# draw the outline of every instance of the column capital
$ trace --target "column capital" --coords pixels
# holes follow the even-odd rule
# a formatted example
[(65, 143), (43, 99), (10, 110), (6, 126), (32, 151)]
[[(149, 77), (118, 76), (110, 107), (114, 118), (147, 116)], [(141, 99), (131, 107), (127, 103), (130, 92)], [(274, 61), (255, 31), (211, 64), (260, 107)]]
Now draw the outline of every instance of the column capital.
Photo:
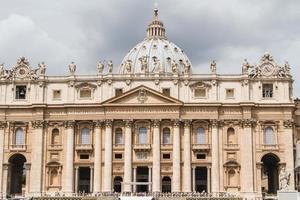
[(110, 119), (106, 119), (108, 120), (105, 120), (105, 126), (108, 127), (112, 127), (112, 122), (114, 121)]
[(34, 120), (36, 121), (32, 121), (32, 127), (35, 129), (39, 129), (44, 127), (44, 125), (45, 121), (41, 120)]
[(292, 128), (294, 124), (294, 121), (291, 119), (287, 120), (284, 120), (283, 122), (283, 126), (286, 128)]
[(249, 128), (255, 125), (256, 124), (256, 120), (251, 118), (249, 119), (244, 119), (240, 120), (240, 122), (241, 126), (245, 128)]
[(152, 123), (153, 127), (158, 128), (159, 128), (161, 120), (159, 119), (154, 119), (156, 120), (152, 120)]
[(128, 119), (123, 121), (125, 122), (125, 127), (130, 128), (132, 127), (133, 121), (134, 120)]
[(101, 128), (103, 124), (103, 121), (101, 120), (95, 120), (94, 122), (93, 120), (94, 127), (97, 128)]
[(176, 119), (172, 122), (174, 122), (174, 127), (179, 127), (180, 125), (180, 120), (178, 119)]
[(75, 122), (74, 120), (69, 120), (71, 121), (65, 121), (64, 125), (66, 129), (67, 128), (74, 128)]
[(186, 119), (184, 121), (183, 119), (184, 125), (184, 127), (188, 127), (189, 128), (191, 126), (192, 120)]
[(214, 119), (210, 120), (210, 125), (215, 128), (218, 127), (219, 123), (219, 120), (217, 119)]
[(0, 130), (5, 129), (7, 125), (7, 122), (5, 121), (0, 121)]

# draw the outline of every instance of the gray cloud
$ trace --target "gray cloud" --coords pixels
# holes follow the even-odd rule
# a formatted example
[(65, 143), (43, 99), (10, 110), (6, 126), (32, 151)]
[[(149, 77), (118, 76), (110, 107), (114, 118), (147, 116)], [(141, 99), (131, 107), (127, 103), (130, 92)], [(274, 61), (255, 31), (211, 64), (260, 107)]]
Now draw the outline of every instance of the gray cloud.
[[(48, 74), (59, 74), (66, 73), (68, 64), (72, 61), (76, 62), (79, 73), (92, 74), (96, 72), (96, 62), (100, 59), (112, 59), (117, 67), (123, 57), (131, 48), (145, 37), (145, 30), (152, 17), (153, 2), (144, 0), (128, 0), (124, 1), (112, 0), (108, 1), (102, 0), (85, 1), (81, 0), (39, 1), (29, 0), (25, 2), (20, 0), (13, 0), (2, 3), (0, 17), (0, 62), (5, 62), (6, 67), (13, 66), (19, 56), (25, 55), (35, 67), (39, 61), (46, 61)], [(167, 30), (167, 37), (182, 48), (187, 54), (192, 62), (194, 70), (198, 73), (207, 73), (211, 60), (216, 58), (219, 73), (240, 73), (242, 60), (246, 57), (252, 63), (257, 63), (263, 53), (267, 51), (271, 52), (278, 63), (283, 64), (284, 60), (288, 60), (292, 67), (293, 76), (295, 80), (295, 94), (300, 97), (300, 69), (296, 66), (300, 65), (300, 58), (298, 54), (300, 47), (300, 26), (296, 23), (300, 21), (300, 1), (296, 0), (283, 1), (279, 0), (267, 0), (263, 1), (257, 0), (248, 1), (232, 0), (188, 0), (184, 1), (176, 0), (158, 1), (160, 16)]]

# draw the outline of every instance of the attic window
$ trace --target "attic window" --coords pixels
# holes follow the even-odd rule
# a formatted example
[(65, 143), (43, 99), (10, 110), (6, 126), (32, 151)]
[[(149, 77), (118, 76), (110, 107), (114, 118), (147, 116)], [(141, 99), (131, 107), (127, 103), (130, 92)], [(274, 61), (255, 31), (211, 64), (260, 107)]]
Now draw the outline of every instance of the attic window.
[(123, 94), (123, 89), (122, 88), (118, 88), (116, 89), (115, 90), (115, 96), (119, 96)]
[(61, 90), (53, 90), (53, 99), (60, 99), (61, 97)]
[(91, 98), (91, 89), (81, 89), (80, 92), (80, 98)]
[(20, 100), (26, 99), (26, 86), (24, 85), (20, 85), (16, 86), (16, 94), (15, 98), (18, 99), (22, 99)]
[(226, 89), (226, 98), (234, 98), (234, 89)]
[(166, 96), (170, 96), (170, 88), (163, 88), (162, 91), (162, 93)]

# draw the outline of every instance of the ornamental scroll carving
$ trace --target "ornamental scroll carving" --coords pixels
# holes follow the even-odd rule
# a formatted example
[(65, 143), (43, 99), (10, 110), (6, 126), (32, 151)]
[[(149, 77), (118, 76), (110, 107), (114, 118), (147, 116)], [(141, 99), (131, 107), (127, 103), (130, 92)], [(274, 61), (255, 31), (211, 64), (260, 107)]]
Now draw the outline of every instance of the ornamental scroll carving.
[(65, 128), (74, 128), (75, 124), (75, 121), (66, 121), (64, 124)]
[(4, 68), (4, 63), (0, 65), (0, 79), (3, 80), (8, 80), (23, 79), (36, 80), (40, 78), (44, 77), (46, 70), (46, 66), (44, 62), (42, 62), (38, 64), (38, 68), (32, 69), (29, 62), (28, 61), (25, 57), (20, 57), (17, 62), (15, 66), (10, 70)]
[(42, 120), (37, 120), (32, 122), (32, 127), (35, 129), (39, 129), (44, 127), (45, 122)]
[(0, 129), (5, 129), (6, 125), (7, 127), (7, 122), (3, 121), (0, 121)]
[[(243, 64), (243, 74), (245, 74), (248, 72), (250, 78), (254, 79), (255, 78), (265, 77), (280, 78), (288, 78), (292, 77), (290, 72), (291, 68), (288, 62), (286, 60), (284, 65), (282, 66), (278, 65), (273, 58), (273, 56), (269, 53), (265, 53), (260, 60), (259, 64), (257, 65), (253, 65), (251, 66), (248, 62)], [(250, 70), (251, 71), (247, 71), (246, 68)]]
[(286, 120), (282, 122), (284, 123), (283, 124), (285, 128), (292, 128), (294, 123), (293, 120)]

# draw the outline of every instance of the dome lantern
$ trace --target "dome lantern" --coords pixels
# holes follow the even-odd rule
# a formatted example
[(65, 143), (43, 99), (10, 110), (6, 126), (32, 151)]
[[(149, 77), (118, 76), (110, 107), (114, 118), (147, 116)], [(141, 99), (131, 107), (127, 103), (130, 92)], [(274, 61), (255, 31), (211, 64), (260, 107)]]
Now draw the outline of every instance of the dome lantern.
[(157, 38), (166, 39), (165, 33), (165, 29), (163, 23), (159, 20), (158, 15), (158, 10), (156, 7), (154, 10), (154, 14), (152, 22), (148, 25), (147, 32), (147, 38), (151, 39), (152, 38)]

